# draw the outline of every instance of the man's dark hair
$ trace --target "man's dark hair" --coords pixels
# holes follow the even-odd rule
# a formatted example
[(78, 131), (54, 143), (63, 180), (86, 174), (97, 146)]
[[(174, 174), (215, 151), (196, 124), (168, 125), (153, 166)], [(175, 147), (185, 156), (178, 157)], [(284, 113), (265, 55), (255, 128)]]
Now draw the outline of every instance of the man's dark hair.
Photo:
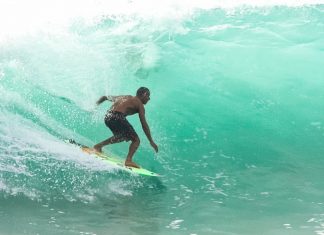
[(141, 97), (143, 95), (145, 95), (143, 94), (147, 92), (150, 93), (149, 89), (145, 87), (140, 87), (137, 91), (136, 96)]

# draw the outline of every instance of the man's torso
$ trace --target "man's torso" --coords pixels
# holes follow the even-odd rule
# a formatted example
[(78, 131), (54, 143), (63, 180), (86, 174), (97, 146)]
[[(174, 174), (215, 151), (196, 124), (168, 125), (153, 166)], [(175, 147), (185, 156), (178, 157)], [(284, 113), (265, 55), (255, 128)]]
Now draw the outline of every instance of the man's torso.
[(132, 115), (139, 112), (139, 100), (137, 97), (129, 96), (123, 96), (115, 101), (109, 110), (123, 113), (125, 116)]

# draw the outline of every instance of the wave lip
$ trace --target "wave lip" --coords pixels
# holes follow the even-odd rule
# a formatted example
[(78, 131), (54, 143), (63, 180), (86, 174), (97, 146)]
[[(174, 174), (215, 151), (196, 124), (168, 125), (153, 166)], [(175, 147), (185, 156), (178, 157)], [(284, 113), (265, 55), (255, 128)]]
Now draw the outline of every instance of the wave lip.
[(324, 0), (305, 0), (301, 1), (287, 0), (263, 0), (259, 1), (251, 0), (240, 0), (222, 1), (206, 0), (195, 2), (176, 0), (178, 1), (170, 0), (159, 2), (146, 0), (130, 1), (123, 1), (83, 0), (82, 1), (72, 0), (67, 2), (63, 0), (53, 1), (32, 0), (27, 2), (16, 0), (6, 0), (0, 2), (0, 42), (24, 35), (33, 34), (41, 31), (46, 33), (49, 32), (63, 33), (73, 22), (80, 21), (90, 24), (97, 24), (103, 17), (112, 16), (129, 16), (127, 17), (137, 16), (145, 19), (167, 19), (180, 20), (190, 17), (196, 10), (206, 10), (218, 8), (229, 9), (243, 7), (241, 6), (256, 7), (287, 6), (295, 7), (307, 5), (315, 5), (324, 4)]

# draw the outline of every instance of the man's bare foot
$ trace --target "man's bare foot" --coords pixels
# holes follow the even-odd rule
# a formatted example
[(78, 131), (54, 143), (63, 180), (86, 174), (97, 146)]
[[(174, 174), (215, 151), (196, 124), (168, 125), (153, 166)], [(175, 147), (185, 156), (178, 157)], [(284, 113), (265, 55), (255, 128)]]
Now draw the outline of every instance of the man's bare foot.
[(94, 151), (97, 152), (102, 153), (102, 148), (97, 146), (96, 144), (93, 148)]
[(132, 167), (139, 168), (141, 167), (139, 166), (135, 163), (131, 161), (127, 161), (126, 159), (125, 163), (125, 167), (126, 166)]

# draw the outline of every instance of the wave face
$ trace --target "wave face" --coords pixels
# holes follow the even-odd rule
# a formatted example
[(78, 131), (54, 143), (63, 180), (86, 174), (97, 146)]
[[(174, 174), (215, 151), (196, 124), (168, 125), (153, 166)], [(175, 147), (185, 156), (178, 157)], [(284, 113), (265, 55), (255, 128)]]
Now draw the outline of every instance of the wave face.
[[(324, 4), (256, 4), (245, 2), (235, 5), (206, 2), (194, 5), (167, 2), (168, 6), (142, 2), (123, 2), (119, 5), (106, 5), (101, 1), (85, 1), (69, 5), (66, 11), (62, 12), (59, 4), (44, 6), (39, 2), (31, 1), (36, 5), (28, 6), (34, 12), (41, 7), (42, 14), (18, 20), (11, 26), (6, 25), (0, 37), (0, 234), (154, 234), (309, 234), (323, 234), (324, 228), (323, 204), (324, 101), (324, 20)], [(96, 108), (94, 104), (101, 95), (134, 94), (139, 86), (148, 86), (151, 91), (151, 100), (146, 106), (146, 115), (153, 136), (161, 151), (155, 156), (144, 134), (137, 116), (128, 117), (141, 138), (141, 145), (134, 159), (139, 165), (163, 175), (160, 179), (132, 176), (103, 164), (98, 159), (90, 158), (78, 149), (62, 141), (69, 138), (90, 146), (110, 136), (110, 132), (103, 123), (103, 118), (110, 104), (107, 102)], [(127, 154), (128, 144), (122, 143), (106, 147), (106, 151), (122, 157)], [(3, 3), (13, 11), (20, 6), (8, 3)], [(58, 10), (50, 14), (47, 8)], [(36, 19), (40, 16), (45, 22)]]

